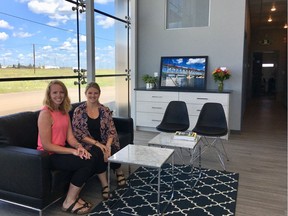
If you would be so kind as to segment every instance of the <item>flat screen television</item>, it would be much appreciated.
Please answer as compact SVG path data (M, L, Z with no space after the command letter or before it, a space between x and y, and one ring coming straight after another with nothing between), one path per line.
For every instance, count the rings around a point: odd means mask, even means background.
M208 61L208 56L172 56L168 57L161 57L161 63L159 81L159 88L176 88L196 90L202 90L206 89L206 77Z

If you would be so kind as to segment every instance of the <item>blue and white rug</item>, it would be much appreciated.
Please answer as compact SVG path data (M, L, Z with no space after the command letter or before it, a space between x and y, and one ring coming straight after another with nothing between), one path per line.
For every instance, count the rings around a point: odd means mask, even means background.
M172 181L171 172L171 165L167 164L161 174L161 194L164 194L161 199L161 212L166 205L167 207L162 215L189 216L187 215L204 216L209 215L214 216L235 215L237 193L239 174L231 172L222 171L207 169L202 169L201 176L195 187L191 190L191 185L192 187L196 180L182 171L187 172L187 168L180 165L175 165L174 174L174 195L172 201L168 203L169 197L171 194L171 185ZM152 186L148 183L154 175L158 173L154 169L148 168L140 167L128 178L128 184L138 188L137 190L125 188L116 189L113 193L113 197L110 201L104 201L99 204L91 211L91 215L113 216L126 215L137 215L142 216L151 215L157 215L157 184L157 178L154 179ZM113 207L109 209L108 205Z

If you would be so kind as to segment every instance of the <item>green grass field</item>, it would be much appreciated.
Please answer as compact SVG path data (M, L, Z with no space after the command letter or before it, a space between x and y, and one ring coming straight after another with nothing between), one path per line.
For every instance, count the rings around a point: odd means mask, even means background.
M22 81L9 81L1 82L1 78L37 77L61 76L72 76L76 75L72 69L36 69L34 72L34 69L29 69L7 68L0 68L0 94L3 93L19 92L28 91L42 90L46 88L48 83L51 80L44 80ZM115 77L99 77L95 80L101 87L114 86L115 84ZM61 79L65 84L69 88L77 88L77 85L74 85L74 82L78 80L76 79ZM97 75L108 75L115 74L115 70L97 70Z

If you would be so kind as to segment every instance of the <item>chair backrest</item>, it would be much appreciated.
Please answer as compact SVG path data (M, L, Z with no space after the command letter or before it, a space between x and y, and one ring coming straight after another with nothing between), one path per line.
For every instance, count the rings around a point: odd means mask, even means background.
M212 127L216 128L220 128L227 129L227 122L224 110L222 104L218 103L205 103L202 108L197 121L196 126Z
M162 120L160 124L156 128L157 130L164 131L175 131L179 130L183 131L188 129L190 124L188 112L186 104L184 101L170 101L166 109ZM161 130L162 127L165 130Z

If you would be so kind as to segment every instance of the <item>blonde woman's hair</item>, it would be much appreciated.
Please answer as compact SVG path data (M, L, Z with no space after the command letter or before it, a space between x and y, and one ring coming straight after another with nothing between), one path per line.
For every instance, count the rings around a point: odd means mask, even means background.
M70 99L68 95L68 91L65 85L62 81L58 80L54 80L50 81L46 89L45 96L43 101L43 105L45 105L50 109L48 110L54 111L55 109L54 103L53 103L51 98L50 96L51 86L56 84L61 86L64 92L64 99L63 101L58 108L60 112L61 111L64 114L68 113L71 108L71 103Z
M89 88L94 88L98 90L100 94L101 92L101 91L100 87L97 83L92 81L93 82L88 83L85 89L85 94L86 94Z

